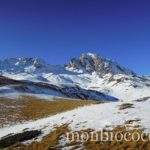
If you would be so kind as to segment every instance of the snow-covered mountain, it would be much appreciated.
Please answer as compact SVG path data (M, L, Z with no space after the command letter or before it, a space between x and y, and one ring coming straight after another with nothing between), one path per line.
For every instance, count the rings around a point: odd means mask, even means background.
M6 73L16 73L14 74L23 73L29 73L27 74L34 73L41 73L45 72L46 73L59 70L59 71L63 71L64 70L63 67L56 65L57 66L47 64L45 61L39 58L10 58L0 61L0 70L1 74Z
M7 77L11 79L20 80L23 82L41 83L49 85L60 88L64 87L72 89L65 92L70 94L67 95L74 95L73 93L81 93L80 98L82 99L83 93L89 93L89 91L95 92L93 94L92 92L93 98L90 93L90 97L87 99L104 99L98 94L95 98L95 93L103 93L106 97L105 98L107 101L108 95L119 99L123 101L130 101L140 99L146 97L150 97L150 77L139 76L132 71L120 65L116 62L109 60L95 54L86 53L77 58L72 58L68 64L64 66L55 66L47 64L46 62L38 58L13 58L7 59L0 61L0 71L2 76ZM56 92L57 91L48 93L42 90L35 89L34 86L34 92L38 91L42 91L41 93L50 95L54 96L62 96L60 93L57 95ZM0 93L3 94L4 86L0 86ZM10 90L10 85L9 88ZM33 86L32 89L33 91Z
M32 131L36 130L41 131L41 134L35 138L28 141L24 141L23 144L28 144L36 141L39 142L46 136L53 131L57 132L56 128L67 124L70 131L86 131L90 129L96 133L100 129L104 129L107 131L114 129L116 127L125 127L128 129L141 129L146 132L150 132L149 106L150 100L150 76L138 76L137 74L113 61L101 57L95 54L87 53L82 55L78 58L73 58L66 66L56 66L50 65L38 58L13 58L0 61L0 97L17 98L15 97L25 95L36 96L40 98L50 99L52 97L71 98L87 100L97 100L118 101L116 102L104 103L93 105L76 108L76 109L50 116L34 121L29 121L14 125L5 127L0 130L0 140L7 140L7 137L11 137L19 133L24 133L24 131ZM66 137L64 133L59 138L58 144L61 148L70 149L70 145L65 140ZM84 143L76 145L85 150Z
M90 73L90 74L94 72L99 75L102 76L106 75L107 74L121 74L134 75L136 74L132 71L118 64L117 62L106 59L95 54L89 53L84 53L86 54L82 54L79 58L75 58L71 59L68 65L66 65L66 69L77 72L84 73Z

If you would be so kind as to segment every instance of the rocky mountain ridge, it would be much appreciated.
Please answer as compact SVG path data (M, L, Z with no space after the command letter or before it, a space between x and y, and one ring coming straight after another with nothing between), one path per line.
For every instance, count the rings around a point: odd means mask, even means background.
M150 97L150 92L149 94L150 86L150 78L143 76L139 76L132 71L122 66L115 62L92 53L84 53L79 58L75 58L71 59L69 63L63 67L64 66L56 66L47 64L46 62L38 58L16 58L6 59L0 62L0 72L2 76L21 81L48 84L59 87L70 87L74 89L79 89L77 90L72 90L78 93L82 88L86 94L90 90L97 92L103 93L104 95L111 96L124 101L130 101L146 97ZM0 87L0 93L3 94L3 91L4 87ZM54 97L58 95L55 93L51 93ZM95 99L94 95L91 99ZM99 100L103 97L98 97ZM46 92L43 93L46 94Z

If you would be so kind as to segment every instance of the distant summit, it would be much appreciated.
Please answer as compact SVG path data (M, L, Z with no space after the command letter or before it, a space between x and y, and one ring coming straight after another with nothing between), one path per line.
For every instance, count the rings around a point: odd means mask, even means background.
M0 61L0 68L1 72L12 72L16 73L25 72L31 73L32 72L46 68L47 65L46 64L44 61L38 58L10 58Z
M55 65L51 65L39 58L10 58L0 61L0 75L8 78L21 81L19 84L19 87L22 82L23 88L21 85L21 91L16 90L16 85L12 89L12 85L14 81L7 83L6 87L1 88L0 93L6 93L4 94L19 92L21 95L21 92L30 93L39 93L54 96L68 97L84 99L94 99L92 100L102 99L109 100L109 96L125 101L131 101L139 99L146 99L150 97L150 77L146 76L138 76L132 71L120 65L116 62L102 57L96 54L88 53L83 53L79 58L75 58L71 59L67 65L63 66ZM38 85L34 83L42 83L42 85ZM1 84L3 84L3 79L1 79ZM24 83L27 81L28 84ZM86 97L88 94L88 98Z
M46 72L44 73L51 72L58 69L63 70L62 67L58 66L50 65L48 64L43 60L39 58L7 58L9 59L5 59L1 61L0 62L0 72L2 73L6 72L4 73L25 73L23 72L28 73L41 73Z
M78 58L72 58L69 63L65 67L56 65L50 65L43 60L39 58L10 58L0 61L0 72L3 73L48 73L55 72L62 73L66 70L73 72L82 73L86 73L90 74L95 73L100 76L101 76L109 74L115 75L113 74L119 74L134 75L136 74L132 71L120 65L116 62L106 59L96 54L88 53L84 53Z
M90 74L94 72L98 74L98 75L115 74L123 74L130 75L134 75L136 74L132 71L120 65L116 62L106 59L96 54L90 53L84 53L86 54L82 54L79 58L72 58L69 63L70 64L66 65L66 69L76 72L85 73L90 73Z

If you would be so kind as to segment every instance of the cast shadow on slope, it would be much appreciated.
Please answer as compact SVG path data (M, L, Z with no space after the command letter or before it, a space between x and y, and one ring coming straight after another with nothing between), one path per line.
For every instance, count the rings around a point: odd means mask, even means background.
M38 95L43 94L48 95L46 96L57 97L72 98L86 100L94 100L113 101L118 101L118 99L114 97L107 95L98 91L84 89L78 86L68 86L64 85L58 86L41 82L31 82L21 81L10 79L6 77L0 76L0 93L3 94L9 94L7 93L2 93L2 91L6 91L3 89L9 89L9 93L16 94L34 94L38 96ZM13 90L10 90L11 89Z

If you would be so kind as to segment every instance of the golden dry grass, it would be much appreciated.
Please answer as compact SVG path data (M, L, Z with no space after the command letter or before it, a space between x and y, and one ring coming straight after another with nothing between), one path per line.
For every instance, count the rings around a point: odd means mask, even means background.
M48 101L40 99L38 99L34 97L25 97L15 100L4 99L0 99L0 107L4 109L0 109L0 117L2 116L15 122L20 122L26 120L32 120L42 118L51 115L70 110L81 106L99 103L99 102L92 101L72 100L59 99L52 101ZM67 134L65 133L70 131L67 124L65 124L59 127L58 127L53 131L43 138L41 142L34 142L28 145L24 145L20 143L16 143L15 145L9 147L8 150L55 150L64 148L59 145L59 141L61 138L61 136ZM138 142L132 141L120 141L122 142L114 141L103 142L101 143L98 141L93 142L89 141L82 143L87 150L150 150L150 141L145 141L145 142L140 139ZM73 150L77 149L81 143L81 142L74 141L69 144L68 144L63 147L69 146L73 146L72 149ZM112 131L114 134L121 131L122 135L126 133L126 128L124 127L119 127L119 126ZM136 132L140 133L144 132L140 129L136 130L130 130L130 133ZM130 120L125 123L132 124L130 123L137 121L137 122L140 120L136 119L138 120ZM83 132L89 132L89 133L93 130L89 129L85 131L80 131L80 135ZM11 115L16 116L16 118L11 118ZM100 132L97 133L100 135Z
M145 142L140 139L140 140L136 142L134 141L123 141L117 142L119 141L114 141L102 142L98 141L93 142L89 141L85 142L82 143L82 142L75 141L65 145L66 146L61 147L59 144L59 140L61 139L61 136L66 134L66 132L69 132L68 125L66 124L56 128L56 130L55 130L48 135L43 138L41 142L34 142L28 145L18 144L9 148L9 149L13 150L17 150L19 147L19 150L59 150L63 148L68 146L72 146L73 147L69 149L71 150L75 150L80 147L80 144L83 144L84 147L83 150L85 149L90 150L150 150L150 141L145 141ZM126 132L126 128L125 127L121 127L117 126L113 131L110 131L114 133L113 134L120 132L123 134L127 133ZM127 131L131 133L135 132L142 133L143 131L139 129L140 130L133 130ZM87 130L78 132L81 134L84 132L92 132L91 128ZM100 132L97 133L100 135Z
M15 124L19 122L21 122L20 123L24 121L35 120L46 117L52 115L70 110L86 105L101 103L100 102L94 101L77 100L59 99L55 99L52 101L45 100L34 97L25 96L14 100L12 99L0 98L0 127L3 127L4 125L11 124Z
M123 140L119 142L119 141L114 140L114 141L99 142L89 142L89 141L84 143L85 146L87 150L150 150L150 142L149 140L145 141L141 141L143 140L141 139L137 141L130 140L132 141L127 141ZM127 132L126 127L118 127L120 126L117 127L112 131L114 135L118 133L122 133L123 135L128 132L131 133L131 135L127 136L128 139L132 139L131 138L132 133L136 132L137 134L138 132L140 136L143 132L143 130L139 129L135 129L128 131ZM137 138L135 134L135 139ZM99 133L100 135L100 132ZM147 138L148 140L148 137Z
M55 128L57 129L55 130L48 135L43 138L41 142L33 142L33 143L28 145L24 145L20 143L16 143L15 145L9 147L8 150L19 150L17 149L22 150L54 150L61 149L61 148L59 145L58 147L59 141L60 136L64 134L69 131L68 126L66 123L65 125L63 125L59 127Z

